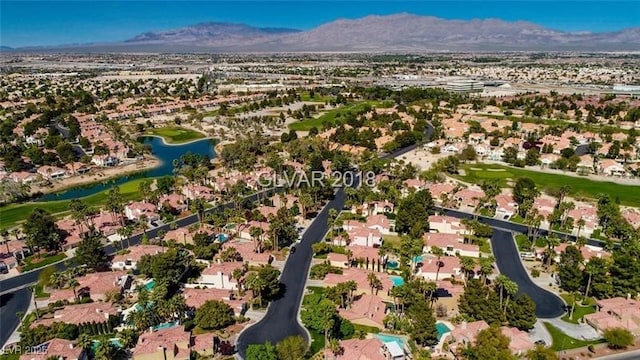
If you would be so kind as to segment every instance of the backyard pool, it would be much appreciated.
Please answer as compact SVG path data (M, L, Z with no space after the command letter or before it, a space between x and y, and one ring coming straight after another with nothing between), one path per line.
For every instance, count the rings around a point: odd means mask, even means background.
M397 269L398 267L398 262L393 260L389 260L386 265L388 269Z
M166 322L168 323L163 323L155 326L154 325L153 330L161 330L169 328L179 324L176 322Z
M217 240L221 243L223 243L227 241L228 237L228 235L224 233L220 233L217 237Z
M422 255L418 255L413 258L413 262L416 263L422 262L423 261L423 257Z
M151 290L155 288L156 283L154 279L151 279L144 285L145 289L150 291Z
M390 276L391 280L392 280L393 284L394 287L403 285L404 283L404 279L400 276Z
M374 335L380 340L383 342L393 342L397 343L400 347L402 349L403 349L405 344L405 340L401 337L391 335L379 334Z
M123 348L123 346L120 339L118 338L112 338L108 341L116 347L121 348ZM100 341L94 340L92 342L91 349L95 352L97 349L100 343Z
M450 332L451 331L447 326L447 325L441 322L437 322L436 324L436 328L438 335L438 340L440 340L443 336L445 334Z

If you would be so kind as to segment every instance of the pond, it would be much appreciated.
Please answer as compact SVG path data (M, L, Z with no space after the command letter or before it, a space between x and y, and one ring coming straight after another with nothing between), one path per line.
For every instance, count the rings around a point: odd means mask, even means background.
M132 180L146 178L160 177L173 174L173 161L180 158L183 155L189 152L204 155L208 155L212 158L216 157L214 147L217 142L217 139L204 139L191 142L185 144L173 145L165 144L161 137L149 136L145 136L138 139L143 143L150 145L152 154L160 161L159 166L149 170L122 176L105 181L76 187L60 192L43 195L35 201L67 200L89 196L110 188L117 185L121 185Z

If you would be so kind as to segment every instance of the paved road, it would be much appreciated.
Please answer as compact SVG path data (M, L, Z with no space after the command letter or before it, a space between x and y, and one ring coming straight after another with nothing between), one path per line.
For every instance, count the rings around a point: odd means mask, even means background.
M502 230L494 229L494 234L491 240L492 248L499 271L518 284L519 289L518 294L528 294L536 304L536 316L539 318L555 318L564 314L564 303L561 298L547 290L541 288L534 284L523 265L518 252L512 233Z
M38 276L45 267L9 278L0 281L0 345L4 345L18 325L15 315L16 312L23 312L27 311L29 303L29 287L38 281ZM175 221L179 227L186 227L197 222L197 215L191 215ZM147 231L149 238L155 237L160 230L169 231L170 225L166 224L161 226ZM142 239L142 232L131 237L129 242L131 246L139 245ZM232 207L234 203L229 203L206 210L207 213L221 210L227 207ZM66 262L71 259L67 258L65 261L52 265L59 271L63 270L67 267ZM109 244L104 247L107 254L114 254L116 250L113 244ZM261 192L261 196L283 190L282 188L274 190L268 190ZM258 194L254 194L246 198L252 201L256 201ZM123 247L127 247L127 240L122 242Z
M633 350L635 351L631 351L618 354L599 357L597 357L597 359L604 360L636 360L640 359L640 350Z
M344 188L340 188L334 197L318 215L304 233L302 241L296 247L296 252L288 257L280 281L284 284L285 292L283 297L271 303L264 318L244 331L239 337L236 345L240 356L243 358L248 344L262 344L268 341L274 344L288 336L295 335L300 335L306 338L306 332L298 322L297 317L313 253L311 245L322 240L328 229L327 219L329 209L343 210L345 200Z
M31 293L29 289L22 289L9 294L7 294L0 296L0 317L1 321L0 328L0 344L4 345L14 331L20 324L20 320L16 314L20 312L24 312L28 309Z

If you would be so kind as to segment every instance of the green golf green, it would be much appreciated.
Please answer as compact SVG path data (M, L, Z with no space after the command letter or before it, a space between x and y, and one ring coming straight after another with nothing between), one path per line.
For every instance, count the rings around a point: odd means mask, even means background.
M570 195L575 196L595 199L602 194L608 194L612 199L618 197L622 205L640 207L640 186L622 185L610 182L605 182L589 180L587 177L583 178L573 176L545 173L499 165L478 163L460 166L465 174L454 176L466 182L478 184L488 180L497 180L502 187L506 187L513 183L518 177L527 177L532 179L541 191L551 191L565 185L571 186Z

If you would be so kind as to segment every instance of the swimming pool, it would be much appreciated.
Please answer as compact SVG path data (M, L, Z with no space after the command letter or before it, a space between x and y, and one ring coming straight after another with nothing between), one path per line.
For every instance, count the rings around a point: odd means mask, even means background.
M168 323L163 323L155 326L154 325L153 330L160 330L169 328L179 324L176 322L166 322Z
M386 265L388 269L397 269L398 267L398 262L393 260L389 260Z
M218 234L217 238L219 242L223 243L227 241L228 237L228 235L224 233L219 233L221 234Z
M422 262L423 258L423 256L422 255L418 255L413 258L413 262L416 263Z
M404 279L400 276L390 276L391 280L392 280L393 284L394 287L403 285L404 283Z
M146 283L145 283L144 287L148 290L151 290L155 288L156 283L154 279L151 279L151 280Z
M118 338L112 338L108 341L116 347L119 348L123 348L123 346L120 339ZM94 340L92 342L91 349L95 352L97 349L100 343L100 341Z
M398 336L389 335L383 334L376 334L375 336L380 340L383 342L393 342L397 343L400 347L401 349L404 348L405 342L403 338Z
M445 334L450 332L451 330L445 324L441 322L437 322L436 324L436 328L438 335L438 340L442 340L441 339Z

